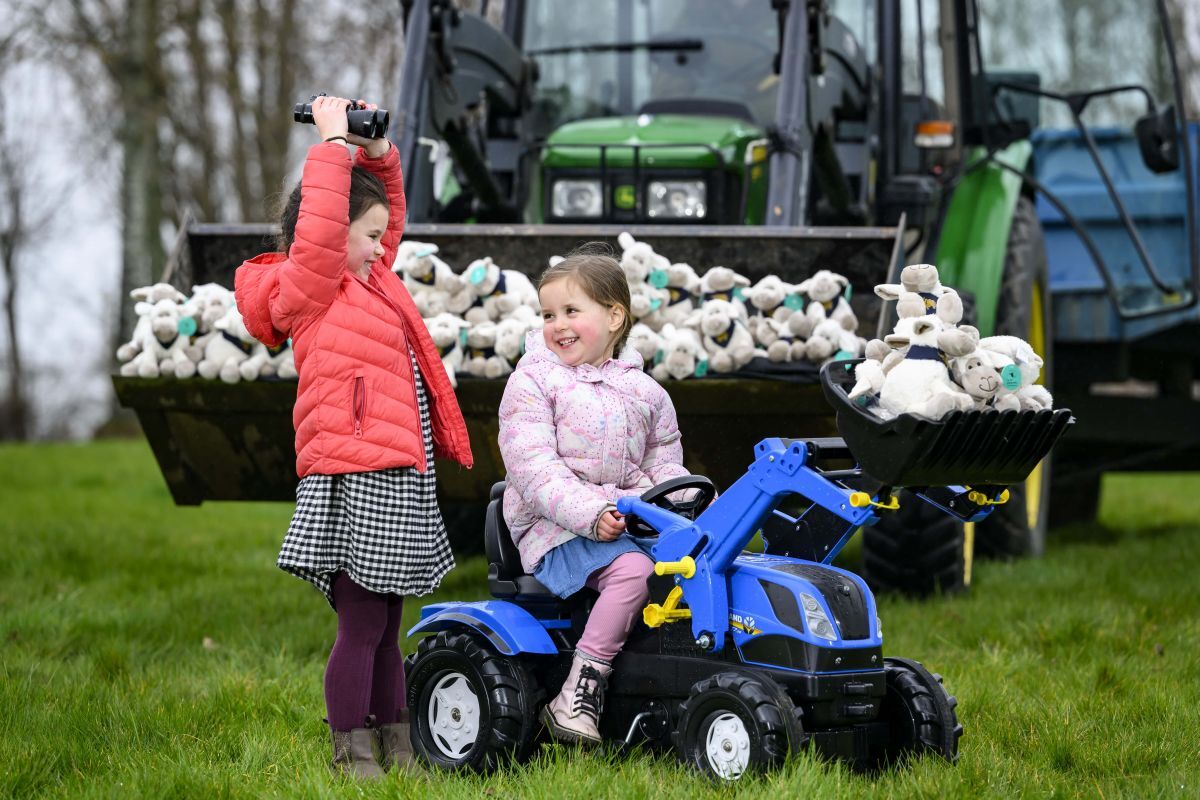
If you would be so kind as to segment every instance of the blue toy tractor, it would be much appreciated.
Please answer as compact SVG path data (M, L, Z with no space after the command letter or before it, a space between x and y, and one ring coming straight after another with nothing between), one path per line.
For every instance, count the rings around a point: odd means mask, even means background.
M932 752L954 762L962 729L940 677L911 660L884 656L875 599L863 579L830 563L856 530L897 507L891 491L902 485L958 520L979 521L1007 497L1006 486L1023 480L1073 420L1069 411L956 413L937 423L904 416L885 423L845 395L854 376L844 362L823 369L822 383L837 412L840 438L803 440L767 439L757 444L749 470L714 501L713 485L700 475L679 478L617 503L631 533L658 535L649 604L615 663L599 725L605 740L675 748L681 759L719 780L733 780L752 770L770 769L806 746L866 769L911 753ZM594 595L586 590L562 601L523 571L500 509L504 483L493 486L485 531L492 601L429 604L409 635L429 634L406 663L414 747L425 762L438 768L486 770L527 757L539 737L539 707L561 687ZM762 534L765 553L743 551L757 532ZM697 490L686 503L671 502L684 488Z

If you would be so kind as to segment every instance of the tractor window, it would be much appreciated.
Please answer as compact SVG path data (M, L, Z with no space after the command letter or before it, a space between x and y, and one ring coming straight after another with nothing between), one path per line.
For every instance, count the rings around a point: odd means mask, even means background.
M763 125L774 118L778 80L772 69L778 42L777 18L769 0L590 0L585 5L551 0L530 0L524 14L523 49L538 61L539 79L535 91L535 111L542 119L537 127L543 135L566 122L591 117L637 114L651 100L720 100L745 106L747 116Z
M1054 4L1047 8L1044 0L978 0L983 66L986 72L1036 76L1041 89L1062 93L1125 85L1145 86L1157 103L1174 103L1174 87L1164 45L1161 24L1153 3L1120 1ZM1090 100L1082 117L1088 126L1126 126L1146 110L1146 98L1133 90ZM1042 128L1069 129L1075 128L1066 104L1042 98L1038 108Z

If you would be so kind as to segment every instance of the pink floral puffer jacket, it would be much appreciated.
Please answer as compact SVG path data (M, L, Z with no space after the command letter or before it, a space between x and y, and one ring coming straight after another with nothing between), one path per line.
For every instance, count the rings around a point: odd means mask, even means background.
M665 480L689 474L682 464L682 448L675 410L664 388L642 370L642 358L630 348L601 366L566 366L545 346L540 329L527 334L526 353L509 378L499 410L499 445L507 471L507 487L503 500L504 517L518 547L525 570L531 574L548 551L578 535L590 537L599 516L622 496L637 495Z

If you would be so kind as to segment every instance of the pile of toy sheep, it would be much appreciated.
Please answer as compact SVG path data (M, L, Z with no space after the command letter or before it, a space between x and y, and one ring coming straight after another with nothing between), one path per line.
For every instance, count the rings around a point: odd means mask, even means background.
M1043 361L1024 341L1008 336L980 338L977 329L962 324L962 303L955 291L940 284L935 266L906 266L899 285L876 285L876 295L897 302L899 321L887 339L867 342L855 334L857 320L847 301L848 279L824 269L795 286L769 275L755 283L723 266L714 266L701 276L688 264L676 263L622 232L620 263L630 284L634 324L629 340L658 381L739 371L757 357L775 363L806 362L812 364L867 356L857 368L852 398L883 417L910 412L935 419L953 410L1050 408L1050 394L1035 384ZM440 351L452 383L459 374L495 379L509 374L523 353L526 333L542 325L537 294L529 278L517 271L499 268L490 257L476 260L459 274L437 256L437 245L402 240L393 269L403 280ZM195 285L191 298L162 283L133 291L138 319L132 339L117 350L123 376L221 379L227 383L271 377L294 380L296 373L291 347L267 348L247 333L232 292L216 284Z
M858 322L845 297L848 279L823 269L794 287L770 275L752 286L750 280L723 266L712 267L702 276L686 263L675 263L625 232L618 237L622 251L620 262L629 282L634 323L629 340L653 375L661 381L737 371L759 356L775 363L803 361L819 364L831 359L859 357L866 342L854 334ZM436 245L410 241L401 243L394 270L402 276L443 355L448 372L496 379L509 373L521 355L526 332L541 325L537 295L529 279L519 272L497 268L490 258L475 261L459 274L437 256Z

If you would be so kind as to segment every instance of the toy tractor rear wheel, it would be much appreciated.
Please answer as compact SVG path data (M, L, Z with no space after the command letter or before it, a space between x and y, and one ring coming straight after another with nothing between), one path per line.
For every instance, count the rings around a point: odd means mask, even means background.
M927 671L919 662L900 658L885 658L886 693L881 705L879 720L888 724L888 742L878 761L880 766L893 763L904 757L929 752L936 753L952 763L958 759L958 744L963 732L955 711L957 700L944 689L941 676Z
M1042 229L1032 200L1023 196L1018 199L1012 222L1005 259L1001 290L996 309L995 335L1011 335L1026 340L1044 360L1040 382L1052 391L1052 325L1047 262ZM1009 558L1041 554L1044 548L1048 519L1050 491L1050 457L1037 466L1024 483L1011 486L1009 502L996 508L988 518L975 526L975 555L985 558Z
M882 512L876 525L863 528L862 553L864 578L875 592L896 592L915 597L923 597L937 592L950 593L963 590L966 584L962 524L905 490L899 493L900 508L893 512Z
M511 761L519 762L527 758L534 744L537 731L537 707L541 698L525 666L518 659L501 656L474 636L464 632L444 631L420 641L417 653L409 658L406 667L413 742L417 753L426 763L441 769L468 769L485 773Z
M733 781L750 771L763 771L780 766L789 754L803 745L805 738L800 720L800 713L782 688L768 677L727 672L717 674L694 685L687 700L680 706L679 723L674 736L680 759L712 778L721 781Z

